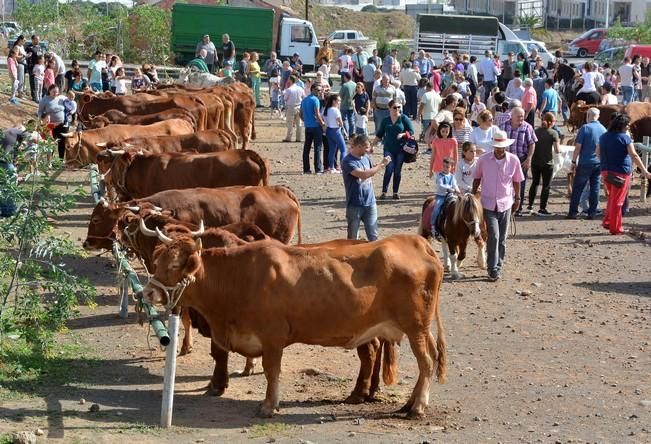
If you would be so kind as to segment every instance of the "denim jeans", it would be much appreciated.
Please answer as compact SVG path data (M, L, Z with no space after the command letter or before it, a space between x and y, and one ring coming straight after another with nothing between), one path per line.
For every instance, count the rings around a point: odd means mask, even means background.
M520 181L520 204L518 208L517 207L517 211L521 211L524 204L525 191L528 173L529 169L522 168L523 174L523 179L521 183ZM522 163L528 159L526 155L519 158L522 165Z
M347 238L353 240L357 240L360 226L360 222L363 222L366 235L368 241L374 241L378 239L377 208L374 202L374 205L361 207L349 205L346 209L347 229Z
M623 104L626 105L633 101L634 99L634 90L632 86L621 86L622 95L623 99Z
M374 122L375 126L374 130L374 134L376 134L380 127L381 123L385 118L389 116L389 110L387 109L379 109L375 108L373 114Z
M417 86L407 86L409 85L403 87L405 95L406 102L404 112L407 116L413 119L416 115L418 106L418 100L417 96L418 88Z
M499 273L504 265L508 228L510 219L511 208L503 212L491 211L484 208L484 217L486 224L488 238L487 241L487 270L490 276Z
M393 175L393 192L394 194L399 192L399 190L401 179L401 172L404 160L404 152L399 150L398 154L391 153L387 152L384 153L385 156L388 155L391 157L391 162L386 166L384 175L383 179L382 192L385 193L388 191L388 187Z
M322 127L312 127L308 128L305 128L305 140L303 148L303 173L310 173L310 150L313 142L314 144L314 162L315 172L323 172L323 167L321 153L323 140Z
M348 110L341 110L342 117L343 123L343 127L347 133L348 137L353 137L355 129L354 116L354 109Z
M568 215L575 216L578 214L578 208L581 200L581 196L585 187L589 183L590 190L588 216L594 216L597 210L599 200L600 178L600 164L592 165L578 165L576 169L572 190Z
M436 221L443 205L445 201L446 196L437 194L435 197L435 204L431 216L430 223L432 227L432 233L436 233Z
M484 92L483 103L487 103L487 100L490 95L491 90L496 86L496 82L494 81L488 81L484 80L483 84L484 86Z
M342 132L340 128L326 128L326 134L328 141L329 150L328 157L328 168L333 169L335 168L335 161L338 150L340 153L340 163L346 155L346 147Z

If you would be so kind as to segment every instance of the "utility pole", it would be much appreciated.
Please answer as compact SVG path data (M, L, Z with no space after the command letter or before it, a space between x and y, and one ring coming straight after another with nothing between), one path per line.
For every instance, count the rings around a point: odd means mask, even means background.
M305 0L305 20L308 21L309 19L308 0Z
M610 0L605 0L606 2L605 22L605 28L608 29L609 25L609 6Z

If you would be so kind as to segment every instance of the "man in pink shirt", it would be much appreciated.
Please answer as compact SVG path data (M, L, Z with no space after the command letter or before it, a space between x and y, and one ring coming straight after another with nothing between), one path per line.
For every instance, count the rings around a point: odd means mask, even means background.
M533 81L529 78L524 81L524 91L521 102L522 102L522 107L525 112L525 121L532 126L534 126L535 117L536 113L537 101L537 94L533 86Z
M508 139L505 131L499 130L494 132L493 143L494 151L487 153L479 158L475 169L472 194L476 194L481 184L481 203L483 208L488 237L487 246L487 268L489 280L493 282L501 278L506 248L506 240L511 211L517 209L520 203L520 183L524 178L522 168L518 157L511 153L506 152L506 148L514 143L514 139Z

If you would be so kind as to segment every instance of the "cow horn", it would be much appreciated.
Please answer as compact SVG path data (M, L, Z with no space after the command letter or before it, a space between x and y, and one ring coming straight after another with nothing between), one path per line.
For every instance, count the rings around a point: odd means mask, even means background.
M202 248L202 240L201 238L197 238L195 241L195 245L196 251L197 251L201 252Z
M61 136L65 138L69 138L73 136L76 133L72 132L68 132L64 133L61 133Z
M145 235L149 237L157 237L158 235L156 231L152 230L147 227L143 218L140 219L139 227L141 232Z
M205 229L203 220L200 221L199 229L196 231L192 231L190 232L193 237L201 236L204 233Z
M108 150L112 156L120 156L122 155L127 151L123 150L112 150L110 149Z
M157 206L153 206L153 210L160 212L163 211L163 208Z
M140 211L140 207L138 206L128 206L125 208L131 211L136 213Z
M100 143L96 143L96 146L101 148L105 148L107 145L107 143L105 142L98 142Z
M156 226L155 230L157 234L160 241L166 244L169 244L173 242L173 239L172 239L161 232L161 230L157 227Z

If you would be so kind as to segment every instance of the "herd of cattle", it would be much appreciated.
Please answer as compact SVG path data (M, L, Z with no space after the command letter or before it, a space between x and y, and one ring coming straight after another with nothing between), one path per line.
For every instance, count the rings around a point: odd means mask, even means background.
M631 118L630 130L632 138L636 142L642 142L644 136L651 136L651 103L647 102L633 102L627 105L589 105L582 101L578 101L572 104L568 121L569 126L576 129L582 126L586 121L586 115L589 108L594 107L600 110L599 121L608 129L612 115L619 112L624 112Z
M86 129L66 134L66 163L74 167L97 163L106 181L110 199L99 201L92 213L84 249L111 249L115 241L141 258L151 276L142 296L144 300L181 314L185 332L181 354L192 350L191 326L211 340L211 354L216 363L207 394L222 395L228 385L228 352L237 352L248 358L244 374L251 374L256 358L261 356L267 384L266 396L258 414L270 417L279 407L279 375L283 349L293 343L357 348L361 368L355 387L345 402L358 403L374 399L381 374L386 385L395 382L397 371L396 346L406 335L418 363L419 377L412 393L402 410L410 416L422 416L428 404L430 385L435 371L439 382L445 382L447 369L446 344L438 299L444 268L428 241L418 235L398 235L374 242L335 240L318 244L301 243L301 204L289 187L269 185L269 162L245 147L255 136L255 103L247 86L237 84L200 89L176 86L132 96L82 96L78 114ZM431 331L434 320L437 328L436 339ZM297 233L297 246L288 245ZM239 139L243 149L236 149Z

